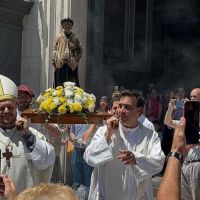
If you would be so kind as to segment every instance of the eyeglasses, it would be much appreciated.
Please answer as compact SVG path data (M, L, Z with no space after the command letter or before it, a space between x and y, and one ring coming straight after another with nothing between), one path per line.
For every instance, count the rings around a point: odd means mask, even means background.
M119 104L119 108L121 109L124 108L126 110L132 110L136 108L135 106L126 104Z

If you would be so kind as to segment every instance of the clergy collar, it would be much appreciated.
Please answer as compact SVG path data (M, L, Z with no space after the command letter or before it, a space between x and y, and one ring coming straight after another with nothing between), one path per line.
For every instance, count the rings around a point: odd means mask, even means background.
M125 127L120 123L119 122L119 126L121 130L125 133L134 133L138 130L139 124L134 128L129 128Z

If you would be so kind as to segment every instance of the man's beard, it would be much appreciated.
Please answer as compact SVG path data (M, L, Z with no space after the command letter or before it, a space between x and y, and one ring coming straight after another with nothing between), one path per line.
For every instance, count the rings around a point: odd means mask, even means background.
M4 118L6 119L2 118L0 123L0 127L8 129L11 129L15 126L16 116L13 116L13 119L11 120Z
M27 109L29 108L30 104L31 103L25 102L23 103L22 103L18 105L18 109L22 112Z

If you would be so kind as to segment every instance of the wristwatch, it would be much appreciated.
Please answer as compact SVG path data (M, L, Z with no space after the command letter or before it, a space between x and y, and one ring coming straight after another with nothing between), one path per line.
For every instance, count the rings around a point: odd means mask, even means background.
M167 157L167 161L169 157L172 156L179 160L183 165L183 155L181 153L177 152L170 152Z

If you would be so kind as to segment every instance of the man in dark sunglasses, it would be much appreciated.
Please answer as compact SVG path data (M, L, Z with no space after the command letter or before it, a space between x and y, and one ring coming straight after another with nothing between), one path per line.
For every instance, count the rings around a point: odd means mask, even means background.
M129 200L138 199L153 199L151 177L161 171L164 161L164 155L161 149L160 141L156 132L147 128L137 121L142 112L144 104L144 100L140 92L127 90L122 92L117 109L117 116L113 116L107 120L107 124L104 126L99 128L95 134L90 144L86 149L84 156L87 163L95 168L93 172L98 171L98 173L93 173L91 180L91 183L89 199L93 200L100 199L125 199Z

